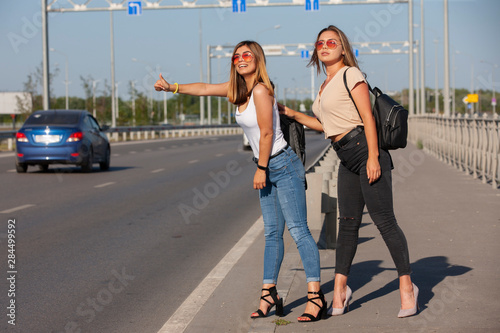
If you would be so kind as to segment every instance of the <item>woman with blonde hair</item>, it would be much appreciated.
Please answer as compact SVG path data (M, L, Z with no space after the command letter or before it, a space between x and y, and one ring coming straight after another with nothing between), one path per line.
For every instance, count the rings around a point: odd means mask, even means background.
M359 231L365 204L371 217L381 234L396 266L399 278L401 306L397 317L403 318L416 314L418 310L418 289L411 281L408 245L404 234L398 225L393 211L392 182L391 174L392 162L388 151L379 149L375 121L371 107L368 85L363 74L360 70L347 36L337 27L331 25L320 31L316 38L314 51L309 64L316 67L318 75L323 70L327 77L320 89L312 108L317 119L281 106L281 112L309 127L325 133L325 138L329 139L341 162L338 172L338 187L339 227L336 255L334 291L332 306L327 313L331 315L340 315L347 311L352 292L346 283L357 247Z
M276 290L277 279L284 254L283 236L285 221L289 231L296 244L303 263L308 285L308 301L305 312L298 321L317 321L326 313L326 302L320 288L320 272L319 251L307 225L307 219L305 189L305 172L303 164L284 139L280 126L278 107L274 95L274 89L267 72L264 52L258 43L251 41L242 41L234 48L231 64L230 78L229 82L218 84L195 83L189 84L170 84L161 76L154 86L157 91L167 91L198 96L215 96L228 97L229 101L237 106L236 120L249 140L257 166L253 181L253 188L258 189L264 223L265 235L264 268L262 293L259 308L256 312L252 313L251 318L267 317L272 307L276 306L275 315L283 316L283 302Z

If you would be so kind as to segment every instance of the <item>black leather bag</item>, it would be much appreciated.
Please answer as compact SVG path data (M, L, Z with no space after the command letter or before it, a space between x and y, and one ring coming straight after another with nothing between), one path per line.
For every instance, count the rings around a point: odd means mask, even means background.
M408 126L408 111L390 97L382 92L379 88L376 87L372 90L370 86L370 91L375 95L375 101L373 106L373 110L377 126L379 147L383 149L390 150L401 148L405 148L407 144Z
M305 166L306 157L305 144L305 135L304 126L293 119L283 114L280 114L280 124L283 135L286 141L302 162Z
M383 93L378 87L373 88L368 84L369 89L376 99L373 106L373 111L376 123L379 147L386 150L392 150L400 148L405 148L407 144L408 126L408 111L397 102L387 95ZM343 77L345 86L353 103L358 111L359 112L347 85L346 76L347 70L346 70Z

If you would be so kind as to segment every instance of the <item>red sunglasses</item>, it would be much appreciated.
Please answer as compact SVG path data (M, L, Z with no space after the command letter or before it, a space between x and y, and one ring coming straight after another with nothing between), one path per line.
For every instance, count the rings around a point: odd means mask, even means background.
M243 52L240 56L239 54L235 54L232 58L232 61L235 66L239 61L240 57L246 62L248 62L252 61L253 57L252 53L249 51L245 51L247 52Z
M337 47L338 46L342 44L338 44L335 40L331 39L330 39L326 41L326 44L327 48L332 49L336 49ZM317 41L315 44L317 51L321 50L325 44L325 42L323 41Z

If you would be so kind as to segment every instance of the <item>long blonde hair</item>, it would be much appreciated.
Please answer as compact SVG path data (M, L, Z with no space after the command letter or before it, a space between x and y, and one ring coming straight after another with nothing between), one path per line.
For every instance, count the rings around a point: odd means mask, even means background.
M341 45L342 45L344 52L344 57L343 61L346 66L356 67L360 70L357 60L355 56L351 45L348 38L342 30L333 25L331 25L326 28L322 29L318 34L314 44L314 48L313 53L307 67L313 66L316 67L318 76L321 72L321 67L326 75L326 68L324 63L320 63L317 50L315 44L319 39L321 34L326 31L330 31L334 32L339 35Z
M248 46L253 56L256 66L256 71L254 77L253 87L259 83L262 83L268 90L270 96L274 96L274 91L273 86L269 78L266 67L266 60L264 52L261 46L256 42L247 40L241 42L236 45L232 54L233 57L238 49L243 46ZM236 67L231 60L231 67L230 74L228 98L231 103L238 105L245 103L251 92L247 90L247 86L243 77L236 71Z

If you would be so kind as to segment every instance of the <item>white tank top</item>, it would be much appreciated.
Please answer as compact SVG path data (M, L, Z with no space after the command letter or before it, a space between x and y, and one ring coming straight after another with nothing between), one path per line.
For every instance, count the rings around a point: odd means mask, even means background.
M238 108L235 115L236 121L243 130L248 139L255 158L259 158L260 129L258 125L255 104L253 98L253 91L250 96L250 99L246 109L241 113ZM273 111L273 141L271 155L275 154L286 147L287 143L284 138L281 130L279 117L279 113L276 101L274 98L272 113Z

